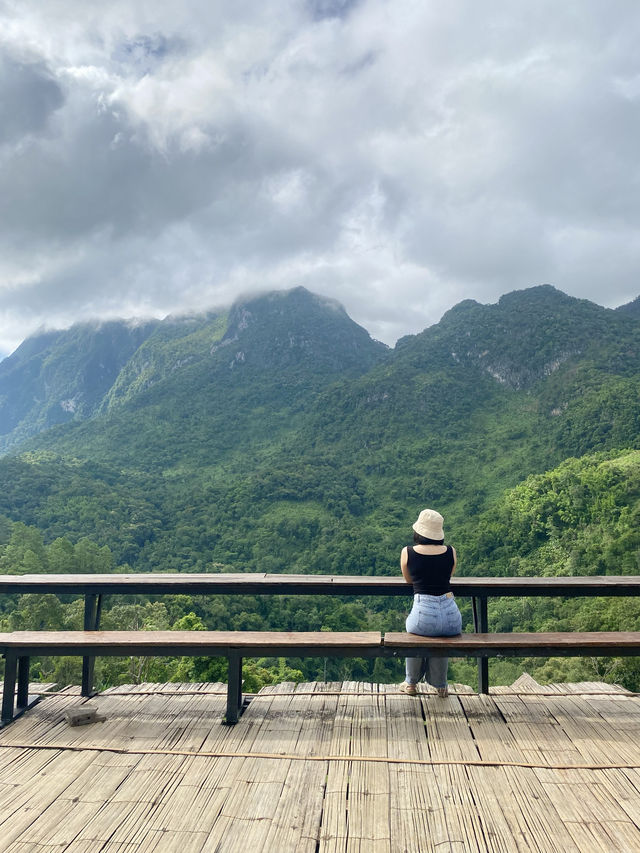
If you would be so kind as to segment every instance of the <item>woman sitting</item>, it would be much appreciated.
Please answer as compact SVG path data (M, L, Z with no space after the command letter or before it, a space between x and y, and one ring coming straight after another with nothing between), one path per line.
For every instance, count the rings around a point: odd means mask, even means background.
M413 527L415 544L402 549L400 563L405 582L412 584L414 589L414 600L413 607L406 621L406 631L423 636L452 636L461 633L461 615L451 590L450 579L456 568L456 551L451 545L444 545L443 516L431 509L423 509ZM448 694L447 679L448 657L412 657L406 659L406 681L399 686L401 691L411 696L417 695L417 683L423 677L436 688L439 696L445 698Z

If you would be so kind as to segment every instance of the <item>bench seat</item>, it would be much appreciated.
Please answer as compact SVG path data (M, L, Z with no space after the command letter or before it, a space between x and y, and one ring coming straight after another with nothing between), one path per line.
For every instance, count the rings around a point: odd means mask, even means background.
M221 656L227 658L229 664L226 723L236 723L243 705L241 668L243 657L278 657L282 656L305 657L370 657L381 655L382 637L381 632L274 632L222 631L26 631L0 635L0 647L5 655L5 671L1 723L6 724L16 717L13 701L17 701L17 713L21 713L28 705L29 658L33 655L126 656ZM17 700L13 700L17 681Z
M0 634L0 649L6 658L1 723L6 725L28 706L29 663L31 655L128 656L222 656L227 658L229 666L226 723L236 723L243 707L242 682L242 657L372 657L429 656L452 657L545 656L619 656L640 654L640 632L471 633L448 637L425 637L408 633L386 633L383 638L380 632L274 632L216 631L30 631Z
M462 634L451 637L425 637L409 633L397 633L389 632L384 635L384 648L398 655L409 656L422 655L448 657L545 656L619 656L640 654L640 632L553 632L531 633L476 633Z
M229 649L243 650L249 656L257 655L268 656L281 655L293 650L312 654L341 653L358 656L361 650L380 647L382 640L381 632L290 632L268 631L263 632L235 631L62 631L20 631L0 636L0 646L12 650L23 648L42 654L146 655L189 655L210 654L218 651L223 654Z

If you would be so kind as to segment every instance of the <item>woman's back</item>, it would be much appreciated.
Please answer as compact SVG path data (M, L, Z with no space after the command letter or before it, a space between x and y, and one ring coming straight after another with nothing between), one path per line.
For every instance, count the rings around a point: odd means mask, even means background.
M443 552L440 547L418 546L421 550L417 551L415 547L408 546L407 551L409 572L413 583L414 593L439 596L451 591L450 579L454 565L454 553L451 546L446 546Z

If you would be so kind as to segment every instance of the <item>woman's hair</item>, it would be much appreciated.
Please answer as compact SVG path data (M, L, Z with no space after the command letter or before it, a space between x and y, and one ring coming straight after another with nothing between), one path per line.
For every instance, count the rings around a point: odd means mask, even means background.
M440 545L444 544L444 539L437 540L424 537L414 531L413 536L413 540L414 544L425 544Z

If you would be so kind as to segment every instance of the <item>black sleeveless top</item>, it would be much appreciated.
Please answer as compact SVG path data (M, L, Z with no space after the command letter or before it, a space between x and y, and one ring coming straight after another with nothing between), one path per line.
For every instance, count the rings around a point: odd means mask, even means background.
M451 590L450 579L454 563L453 551L451 546L446 546L446 550L443 554L426 555L416 552L412 546L408 546L408 569L413 582L414 593L433 595L443 595Z

